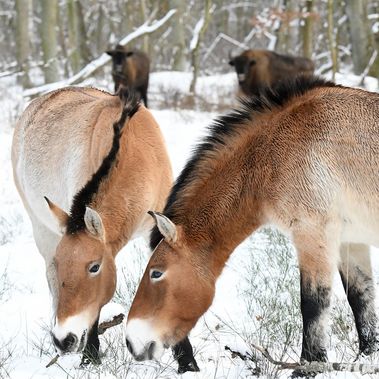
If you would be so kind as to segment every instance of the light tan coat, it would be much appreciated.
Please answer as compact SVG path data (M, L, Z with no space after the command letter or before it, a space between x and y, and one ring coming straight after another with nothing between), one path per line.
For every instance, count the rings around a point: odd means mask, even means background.
M58 341L58 347L62 352L81 350L85 344L89 331L98 318L101 307L111 299L115 290L116 278L114 258L120 249L131 239L140 235L145 236L153 224L146 212L150 209L162 209L172 182L171 167L161 132L151 113L143 106L123 125L119 150L108 174L101 179L98 190L93 197L84 216L86 229L73 234L65 233L73 198L99 168L111 148L114 134L113 124L119 120L124 105L119 97L95 89L85 88L65 88L50 93L33 101L24 112L16 126L12 150L12 160L16 185L32 223L36 244L46 263L48 281L56 309L56 324L52 333ZM94 273L89 270L95 265L99 265L99 271ZM75 335L77 344L72 343L74 338L68 338L71 334ZM44 196L48 197L50 208L44 200Z

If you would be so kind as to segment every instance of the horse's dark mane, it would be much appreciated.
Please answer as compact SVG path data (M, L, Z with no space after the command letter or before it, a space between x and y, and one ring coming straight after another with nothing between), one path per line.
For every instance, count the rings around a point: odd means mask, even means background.
M209 133L199 145L194 150L192 156L185 166L175 183L169 196L163 213L175 222L175 204L183 188L184 188L197 177L197 170L199 163L209 155L209 152L215 151L228 143L229 138L237 133L243 128L249 127L246 121L252 121L254 114L272 110L276 108L284 105L294 98L302 95L315 88L326 87L336 87L334 83L315 76L300 76L281 82L273 88L267 88L258 95L240 100L240 107L228 114L220 117L213 122L209 128ZM162 236L157 227L153 227L150 237L150 246L153 250L162 238Z
M105 180L109 174L115 161L119 150L122 131L128 117L130 118L138 111L140 103L137 101L137 97L133 94L128 92L124 89L123 89L117 93L123 104L123 108L119 120L113 124L114 135L111 149L96 172L92 176L90 180L85 185L74 197L71 207L66 229L66 234L73 234L85 229L84 215L87 206L91 203L99 189L101 182Z

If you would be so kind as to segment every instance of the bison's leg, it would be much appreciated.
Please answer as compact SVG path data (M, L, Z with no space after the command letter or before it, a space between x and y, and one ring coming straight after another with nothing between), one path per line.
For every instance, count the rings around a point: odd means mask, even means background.
M193 355L193 350L190 342L187 336L186 338L173 347L174 358L176 359L179 365L178 369L178 373L184 373L188 371L200 371L196 361Z
M330 305L331 290L333 275L337 267L337 262L339 254L339 242L335 240L337 234L334 225L330 225L327 230L308 229L302 233L294 236L294 241L298 252L301 281L301 309L303 320L303 339L301 357L301 361L327 361L327 354L325 346L325 325L328 315L328 309Z
M340 249L341 257L341 261L339 269L341 277L351 309L352 309L359 338L359 351L365 354L370 354L377 350L377 336L376 332L377 320L375 309L375 285L373 281L369 249L368 245L358 244L343 244Z
M98 336L98 320L97 320L91 329L88 335L87 343L83 352L82 361L81 360L81 365L86 365L90 363L97 364L101 363L100 358L99 350L100 344Z

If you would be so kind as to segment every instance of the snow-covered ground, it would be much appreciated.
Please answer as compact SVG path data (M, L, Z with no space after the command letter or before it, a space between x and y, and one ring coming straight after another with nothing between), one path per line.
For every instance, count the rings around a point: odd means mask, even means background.
M128 353L124 343L122 326L113 328L100 337L103 356L101 365L79 368L80 355L63 356L52 367L44 368L55 354L48 330L50 322L50 301L44 269L44 263L35 246L30 223L13 184L10 156L10 151L14 122L25 106L21 91L10 78L0 79L0 339L0 377L16 379L69 378L170 378L178 376L176 372L177 365L168 350L161 362L134 362ZM295 256L292 248L284 238L277 233L267 229L259 232L250 237L236 249L217 284L216 297L212 306L191 333L190 337L201 372L184 374L184 378L234 378L253 377L255 364L233 356L224 349L226 345L238 351L255 353L250 344L256 343L268 348L275 357L282 360L298 361L301 337L301 322L299 304L299 282ZM190 110L151 109L162 129L176 175L180 172L194 145L204 134L215 113ZM119 306L111 305L104 307L103 318L122 309L127 313L133 293L146 263L147 249L143 240L135 240L123 249L117 257L118 277L118 287L114 301ZM340 284L336 280L337 286L335 304L333 311L332 334L329 340L329 357L336 361L352 361L357 348L353 325ZM200 78L199 84L204 95L213 103L233 93L234 79L231 75L220 75L216 77ZM187 74L175 73L175 80L166 73L152 74L152 91L156 101L160 90L166 94L181 93L190 81ZM257 353L257 364L264 377L288 376L289 372L279 373ZM359 77L338 75L337 81L349 85L358 85ZM324 376L343 378L359 377L359 374L339 373ZM367 79L368 88L374 90L377 81Z

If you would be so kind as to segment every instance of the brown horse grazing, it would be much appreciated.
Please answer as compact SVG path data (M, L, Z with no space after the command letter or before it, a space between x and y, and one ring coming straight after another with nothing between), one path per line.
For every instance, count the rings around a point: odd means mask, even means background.
M147 108L147 92L149 80L150 60L148 56L143 52L135 50L128 50L124 47L118 44L114 50L108 50L106 53L112 57L112 75L115 85L115 91L116 93L121 85L136 92L144 102L144 103Z
M238 78L239 86L244 95L258 95L265 87L275 85L279 82L301 74L305 74L312 75L314 70L314 64L310 59L302 57L296 57L278 54L272 51L262 50L247 50L235 57L231 57L229 64L235 68Z
M303 318L303 340L301 358L306 361L325 361L327 357L324 341L324 327L330 302L333 274L338 269L345 287L358 331L360 351L368 355L376 349L376 319L374 303L374 286L367 244L379 245L379 95L358 89L347 88L313 77L299 77L272 90L268 89L263 96L243 100L241 109L219 119L211 129L211 133L199 147L182 172L172 190L163 214L153 213L157 226L151 234L151 247L156 248L149 262L131 307L126 327L127 344L134 356L141 358L153 357L158 359L164 348L182 340L212 303L216 281L231 253L247 236L265 224L274 224L290 236L297 250L301 280L301 310Z
M161 132L151 113L123 91L119 93L120 97L91 88L64 88L35 99L23 113L15 129L12 151L12 160L16 185L32 222L35 240L39 250L45 260L47 276L56 318L52 334L55 346L59 353L84 351L84 357L97 362L99 345L97 329L100 310L113 296L116 285L115 256L129 240L139 235L146 236L153 224L146 211L152 208L163 209L172 181L171 167ZM175 352L190 352L188 340L176 347ZM192 362L189 356L181 358Z

